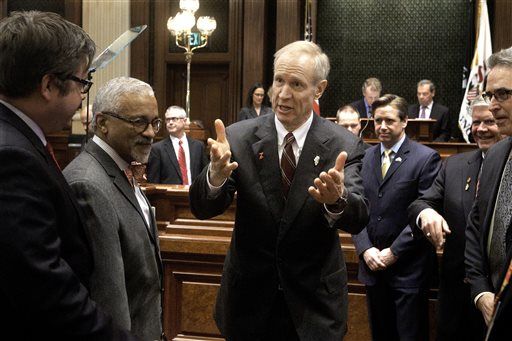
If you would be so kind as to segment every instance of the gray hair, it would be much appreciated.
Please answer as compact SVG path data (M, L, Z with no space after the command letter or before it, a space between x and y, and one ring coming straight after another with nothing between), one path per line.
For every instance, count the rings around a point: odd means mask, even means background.
M186 118L187 116L186 111L182 107L174 105L168 108L165 113L165 117L167 117L168 113L169 115L174 114L177 116L175 117Z
M312 42L302 41L296 41L283 47L274 54L274 70L277 61L285 54L306 54L310 56L314 59L315 66L314 67L314 72L315 82L323 80L327 80L330 70L330 65L328 56L326 55L318 45Z
M489 107L489 103L487 103L481 95L479 95L471 102L470 107L471 108L479 106L480 107L482 106Z
M121 113L123 109L123 103L127 95L138 96L154 96L154 92L150 85L140 80L129 77L118 77L110 80L100 88L96 96L93 106L93 119L91 124L91 128L94 132L96 128L96 113L101 112L106 112Z
M501 66L512 67L512 47L509 47L493 54L487 59L487 66L491 69L497 66Z
M434 83L430 80L426 79L422 80L421 80L417 83L417 87L419 87L425 85L429 85L429 88L430 92L435 92L436 88Z
M382 90L382 85L379 79L373 77L371 78L366 79L362 86L362 91L364 95L364 93L366 88L374 89L380 93Z

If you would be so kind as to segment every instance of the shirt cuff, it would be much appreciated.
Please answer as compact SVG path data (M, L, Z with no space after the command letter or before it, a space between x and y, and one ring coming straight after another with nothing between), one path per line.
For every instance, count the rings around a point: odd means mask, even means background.
M206 177L207 182L208 186L208 195L211 197L215 197L220 193L221 189L224 185L226 183L227 179L226 178L220 186L214 186L210 183L209 178L211 164L209 164L208 167Z
M477 302L483 295L488 293L493 294L492 292L485 291L480 293L475 297L474 302L475 306L477 306Z

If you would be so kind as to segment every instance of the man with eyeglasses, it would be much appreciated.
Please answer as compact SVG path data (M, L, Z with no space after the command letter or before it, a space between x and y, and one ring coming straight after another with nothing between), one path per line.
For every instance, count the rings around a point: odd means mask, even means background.
M510 228L512 213L512 137L512 60L512 47L491 55L487 62L490 71L487 77L486 90L482 95L489 104L489 108L495 118L501 135L507 137L495 145L488 151L484 160L478 188L478 194L469 217L466 233L466 244L465 257L467 277L471 286L471 294L475 304L482 313L486 323L491 331L490 338L498 340L509 339L510 323L512 319L511 294L509 285L501 290L506 275L506 271L509 266L512 253L512 228Z
M95 135L82 152L64 169L64 174L85 214L86 232L93 255L95 265L91 280L91 296L100 306L112 315L116 324L129 330L143 340L159 340L162 332L161 313L161 292L162 270L155 219L149 202L139 187L136 178L139 167L133 167L133 163L142 164L147 163L153 139L161 126L161 120L158 116L157 102L152 89L148 84L134 78L120 77L109 81L98 91L93 106L93 119L91 127Z
M53 13L31 12L14 12L0 21L0 268L0 339L8 340L135 340L128 332L115 327L111 318L92 301L89 295L91 274L95 265L87 241L79 207L59 168L47 139L48 134L59 131L68 126L71 119L92 83L86 80L88 68L95 53L95 44L81 28Z
M149 158L147 169L147 177L149 182L156 183L169 184L190 185L193 181L207 164L207 159L203 142L186 136L185 129L187 122L187 118L185 110L178 106L170 106L165 113L166 125L169 137L153 145Z
M421 229L425 237L439 250L443 250L439 281L438 308L436 340L482 340L484 335L485 327L481 314L471 302L469 284L465 282L464 257L466 221L475 197L477 184L482 162L488 149L501 139L495 119L489 109L489 105L480 95L471 103L472 119L471 132L478 146L477 150L452 156L445 161L432 186L419 198L410 205L408 210L410 221L410 226Z

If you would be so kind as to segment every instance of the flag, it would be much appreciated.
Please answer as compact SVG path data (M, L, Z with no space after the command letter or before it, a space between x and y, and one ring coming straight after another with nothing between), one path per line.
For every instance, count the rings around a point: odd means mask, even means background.
M476 46L471 66L471 70L461 107L459 118L459 127L465 140L469 143L469 135L472 123L470 105L471 101L483 92L483 84L488 71L485 62L492 53L491 37L488 13L486 0L479 0L477 12L476 16L477 28Z
M313 103L313 109L314 113L318 115L319 117L320 115L320 109L319 102L316 98Z

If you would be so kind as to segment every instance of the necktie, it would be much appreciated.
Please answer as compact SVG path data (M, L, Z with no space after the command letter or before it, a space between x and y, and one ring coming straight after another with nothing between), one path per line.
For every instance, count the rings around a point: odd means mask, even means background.
M427 107L423 106L421 108L421 112L419 118L421 119L425 119L426 117L426 111L425 111Z
M512 217L512 205L509 204L512 200L512 159L509 159L506 165L503 173L495 209L495 214L489 251L489 257L491 280L496 291L499 289L499 278L503 269L506 258L506 233Z
M46 147L45 147L48 152L52 158L57 168L61 171L62 171L60 167L59 163L58 163L54 153L53 147L51 146L50 142L47 141Z
M182 147L183 141L179 139L179 146L178 161L180 169L180 171L182 175L183 185L189 185L187 167L185 154L183 146Z
M384 157L382 161L381 169L382 173L382 178L384 179L387 172L391 163L391 161L390 157L393 152L391 149L386 149L384 152Z
M137 184L141 182L145 182L144 176L145 176L146 165L136 162L132 162L129 166L125 168L124 172L131 186L133 187Z
M284 141L285 145L282 154L280 168L281 168L282 182L283 191L285 198L287 197L294 175L296 167L296 162L295 157L292 146L295 139L293 133L289 133L285 136Z

